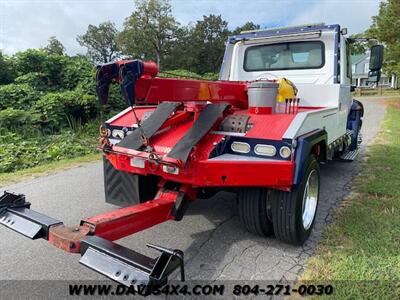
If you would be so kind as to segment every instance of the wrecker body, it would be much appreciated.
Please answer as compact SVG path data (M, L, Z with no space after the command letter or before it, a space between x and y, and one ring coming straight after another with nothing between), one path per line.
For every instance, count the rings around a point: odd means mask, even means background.
M120 82L122 93L129 107L106 122L101 129L100 147L104 154L104 177L106 201L122 207L114 211L85 219L75 226L66 226L61 222L31 210L23 195L6 192L0 199L0 223L33 239L44 238L54 245L68 252L81 254L80 263L123 284L144 284L150 288L165 284L170 274L178 268L185 279L183 251L148 244L162 253L158 258L151 258L119 245L113 241L169 220L181 221L188 205L197 199L211 196L220 190L227 190L237 193L239 216L247 230L262 236L274 235L280 240L297 245L304 243L312 230L318 205L320 184L319 165L335 158L352 161L358 150L363 112L363 104L351 98L350 40L345 37L346 30L337 25L318 24L305 26L245 32L228 38L218 81L193 80L157 77L156 63L137 60L122 60L99 66L97 74L97 94L101 103L106 103L111 82ZM379 77L382 49L378 45L373 52L376 60L371 69L371 76Z

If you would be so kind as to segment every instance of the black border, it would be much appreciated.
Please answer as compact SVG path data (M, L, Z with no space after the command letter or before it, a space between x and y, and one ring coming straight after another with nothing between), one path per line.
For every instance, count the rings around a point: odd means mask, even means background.
M294 70L315 69L321 69L325 64L325 44L321 41L294 41L296 42L292 42L276 43L266 44L248 47L245 51L243 63L243 70L246 72L268 71L289 70ZM321 44L322 56L322 60L321 65L313 67L307 67L291 68L287 68L267 69L255 69L249 70L245 68L245 64L248 50L253 48L266 47L264 46L275 45L283 45L291 43L289 44L306 43L317 43Z

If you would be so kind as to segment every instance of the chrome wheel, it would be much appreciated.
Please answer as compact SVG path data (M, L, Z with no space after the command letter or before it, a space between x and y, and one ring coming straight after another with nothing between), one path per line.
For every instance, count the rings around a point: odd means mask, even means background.
M307 179L305 187L303 196L302 209L302 221L304 229L308 230L311 226L315 217L318 200L319 182L319 178L316 170L312 170L309 175Z

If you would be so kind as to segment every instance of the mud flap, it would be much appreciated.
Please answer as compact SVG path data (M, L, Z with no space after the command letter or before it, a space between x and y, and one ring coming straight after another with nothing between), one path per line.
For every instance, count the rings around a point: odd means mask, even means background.
M193 148L211 129L214 125L218 119L222 117L224 112L229 105L227 104L208 104L188 132L179 141L172 149L167 156L173 158L181 160L184 164L187 160L189 155Z
M105 198L106 202L112 204L117 205L123 207L139 203L139 191L138 176L133 174L116 170L110 162L103 156L104 187L105 191Z
M182 104L179 102L163 102L158 105L155 111L146 119L142 122L141 126L143 130L146 137L150 139L161 127L170 116ZM141 135L142 135L142 130L136 129L129 135L125 137L122 141L118 143L118 146L134 150L137 150L144 145Z
M107 203L113 204L122 207L124 207L144 202L154 198L158 190L158 185L159 179L157 176L151 175L144 176L120 171L114 168L112 164L103 156L104 185L105 191L105 199Z
M93 270L98 272L119 283L127 286L134 285L144 285L149 292L152 288L159 287L166 284L170 274L180 267L182 280L184 280L183 252L179 250L173 250L151 245L147 245L162 252L158 258L151 258L117 244L96 236L89 236L82 240L80 249L82 257L79 262Z

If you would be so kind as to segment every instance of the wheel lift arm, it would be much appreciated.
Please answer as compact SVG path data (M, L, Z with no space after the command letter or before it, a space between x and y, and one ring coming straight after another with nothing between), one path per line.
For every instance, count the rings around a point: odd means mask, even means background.
M188 198L184 188L180 191L171 191L160 188L154 200L91 217L82 220L79 226L67 227L62 222L46 216L30 209L30 203L25 201L24 195L5 192L0 198L0 223L11 229L32 239L44 238L55 246L67 252L81 254L80 263L124 285L141 284L145 285L148 289L166 284L170 274L179 267L181 271L181 279L184 280L183 251L176 249L170 249L151 244L146 245L162 253L158 258L151 258L117 244L111 241L119 239L169 220L180 220L187 205ZM194 194L191 190L190 197Z

